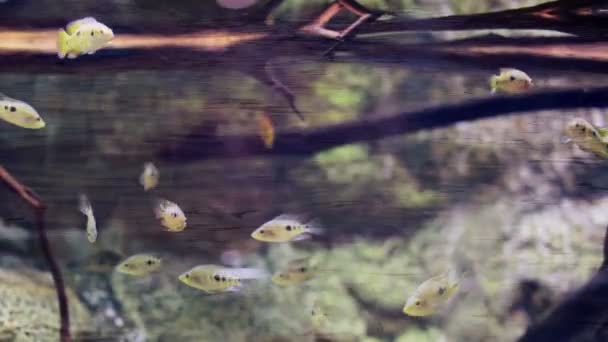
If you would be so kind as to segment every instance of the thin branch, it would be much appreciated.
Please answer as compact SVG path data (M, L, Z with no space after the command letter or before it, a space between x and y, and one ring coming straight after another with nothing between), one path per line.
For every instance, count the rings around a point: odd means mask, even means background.
M496 12L467 15L455 15L423 19L410 19L379 21L361 28L361 33L382 33L412 31L435 31L458 30L491 29L533 29L552 30L584 36L608 36L608 22L605 16L595 10L607 4L608 0L560 0L545 3L540 5Z
M197 132L176 141L162 142L160 146L169 146L160 152L161 158L188 161L215 158L237 158L268 155L307 155L346 144L371 141L427 129L445 127L456 123L510 114L514 115L532 111L552 109L570 109L608 106L608 86L591 89L575 89L559 90L503 97L497 96L469 101L458 104L435 107L383 117L356 121L308 130L295 130L280 132L275 138L274 149L267 149L257 134L233 135L210 135L203 132Z
M530 327L519 340L519 342L548 341L569 341L590 330L596 330L601 329L604 324L608 310L608 270L606 266L608 262L608 229L607 227L603 248L603 263L594 277L577 291L564 300L544 319L539 323Z
M15 178L4 168L0 165L0 177L10 189L14 191L26 202L34 209L36 216L36 221L39 240L44 255L49 267L55 286L57 295L60 318L60 337L62 342L71 342L68 300L66 294L62 275L59 267L53 255L46 233L45 219L46 205L32 190L24 185Z

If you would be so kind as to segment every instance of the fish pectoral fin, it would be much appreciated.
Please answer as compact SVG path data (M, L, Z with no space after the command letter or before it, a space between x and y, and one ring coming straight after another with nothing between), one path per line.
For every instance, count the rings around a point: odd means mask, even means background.
M291 241L299 241L306 240L311 238L311 235L306 233L299 235L292 239Z

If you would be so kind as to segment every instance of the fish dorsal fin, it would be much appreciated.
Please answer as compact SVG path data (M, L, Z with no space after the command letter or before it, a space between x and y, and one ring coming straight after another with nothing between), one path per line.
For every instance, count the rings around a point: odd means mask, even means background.
M71 22L66 25L66 29L67 33L71 35L77 31L80 26L87 24L97 23L96 19L92 17L88 17L77 20Z
M302 215L295 214L291 213L285 213L287 214L282 214L276 217L274 220L287 221L295 221L301 223L303 222L303 218Z
M505 73L511 72L515 70L514 68L504 67L500 68L499 67L499 72L500 74Z

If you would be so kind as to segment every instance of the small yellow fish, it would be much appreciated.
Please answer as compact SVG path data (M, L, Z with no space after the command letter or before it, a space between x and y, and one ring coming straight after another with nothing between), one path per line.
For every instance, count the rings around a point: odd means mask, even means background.
M265 277L265 271L253 268L231 268L214 265L199 265L180 275L178 279L185 284L191 287L213 294L225 292L236 292L242 290L242 281L248 279L257 279Z
M26 103L9 97L0 93L0 119L4 120L19 127L31 129L39 129L45 127L45 122L33 107Z
M162 263L161 259L153 255L147 254L137 254L127 258L119 264L115 268L117 272L129 275L136 276L145 276L159 269Z
M315 220L304 222L296 216L287 214L283 214L265 223L254 231L250 236L256 240L266 242L284 242L301 240L310 238L311 234L321 234L322 230Z
M311 309L311 321L312 327L316 330L322 330L327 324L329 319L328 315L318 301L315 301Z
M497 91L501 91L507 93L520 93L525 91L532 87L533 83L531 78L524 72L516 69L510 68L501 68L499 71L499 75L495 75L490 78L490 82L492 93L494 93Z
M110 28L91 17L87 17L79 20L74 21L68 24L65 30L61 28L58 32L58 40L57 45L58 53L58 57L62 59L66 57L72 59L85 54L93 54L98 50L102 48L114 38L114 33Z
M159 171L153 163L148 162L144 164L144 168L139 180L140 184L142 185L145 191L151 190L157 186L159 181Z
M593 125L584 119L580 118L575 118L569 122L566 126L565 132L568 138L567 142L574 142L581 150L592 153L601 158L608 158L608 128L598 128Z
M82 194L79 199L79 211L87 217L86 229L88 241L93 244L97 239L98 233L96 225L96 221L93 212L91 204L86 195Z
M283 270L275 273L271 278L272 282L280 286L287 286L296 284L307 281L313 278L315 274L316 267L312 266L309 258L303 258L294 260L288 263L287 267Z
M274 143L275 131L274 126L270 118L267 114L261 114L258 119L259 134L264 144L268 149L272 148Z
M154 210L156 218L160 220L161 225L165 227L168 231L173 232L178 232L182 231L186 228L187 222L186 224L187 219L184 213L181 209L177 204L167 200L158 200Z
M436 276L427 280L420 285L408 299L403 309L404 313L410 316L428 316L434 314L438 308L447 302L456 292L459 286L458 280L453 275L446 273Z

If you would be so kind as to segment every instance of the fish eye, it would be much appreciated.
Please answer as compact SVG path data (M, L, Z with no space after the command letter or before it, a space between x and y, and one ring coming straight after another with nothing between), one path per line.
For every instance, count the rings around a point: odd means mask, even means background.
M94 36L94 31L91 31L90 35L93 36Z
M510 80L513 81L517 80L516 79L515 76L510 76Z
M12 106L11 105L10 110L11 112L15 112L16 111L16 107Z
M220 279L224 282L227 280L225 279L227 278L223 277Z
M6 104L4 107L5 110L8 110L8 106Z
M191 275L187 274L186 273L185 278L190 278L190 276Z
M286 226L287 231L291 231L292 229L293 228L289 225Z
M214 278L215 280L219 282L221 278L220 277L219 275L215 275Z
M42 118L38 117L37 116L36 121L41 121L41 119Z
M75 34L78 36L80 36L81 32L79 31Z
M177 213L172 213L172 215L171 213L172 217L177 218L178 214L177 216Z
M125 267L129 268L131 265L129 263L125 263L124 266Z
M415 305L418 306L422 305L421 304L421 302L420 301L416 301Z
M148 260L147 263L149 265L153 265L155 263L154 260Z
M263 234L266 232L264 230L260 230L260 233Z
M302 267L298 270L301 272L306 272L306 267Z

